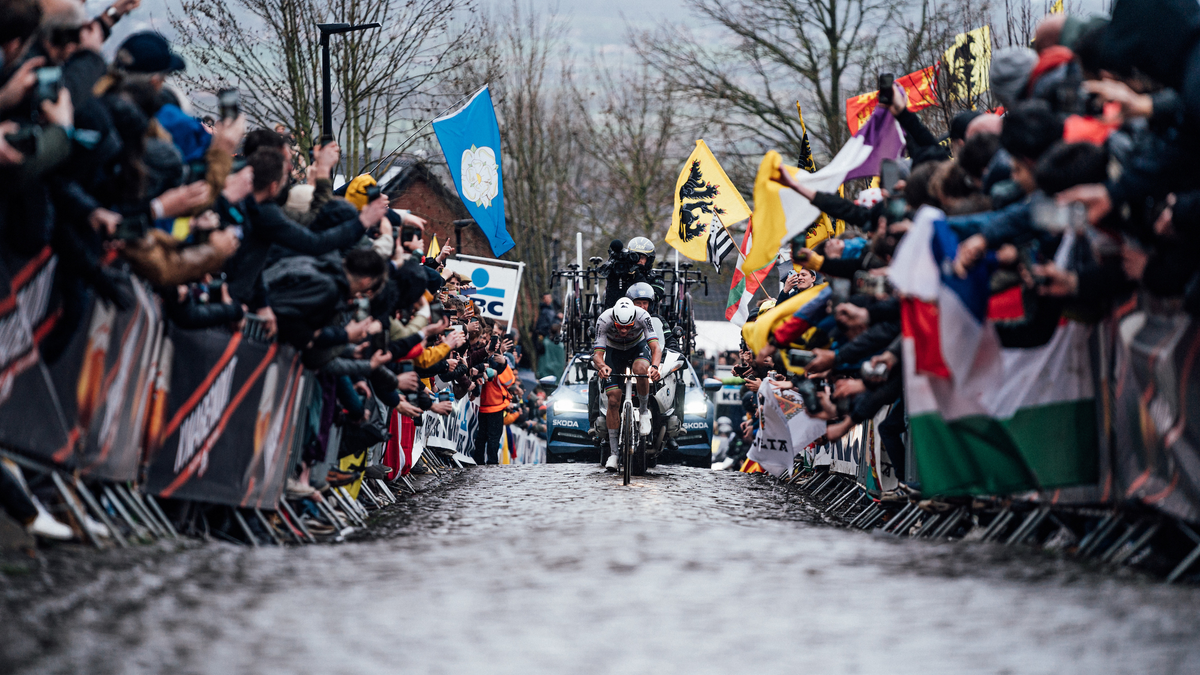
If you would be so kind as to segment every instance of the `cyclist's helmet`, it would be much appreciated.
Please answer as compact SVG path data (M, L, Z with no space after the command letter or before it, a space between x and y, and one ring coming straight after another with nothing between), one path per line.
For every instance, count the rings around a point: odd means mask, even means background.
M632 300L648 300L653 302L655 298L655 293L652 287L647 282L639 282L632 285L626 293L626 297Z
M636 308L631 300L623 297L619 299L613 308L613 314L612 315L614 324L623 328L632 326L635 322Z
M653 262L655 255L655 246L648 238L642 237L636 237L629 242L625 249L641 255L645 255L649 262Z

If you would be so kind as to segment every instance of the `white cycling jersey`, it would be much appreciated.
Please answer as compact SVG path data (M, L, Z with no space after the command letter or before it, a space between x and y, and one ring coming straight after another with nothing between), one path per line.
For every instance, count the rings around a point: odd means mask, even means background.
M609 309L602 314L597 321L597 336L595 347L597 351L609 348L624 350L632 348L640 342L644 340L655 342L659 339L652 323L649 313L639 308L634 308L634 326L623 336L619 335L613 319L613 309Z

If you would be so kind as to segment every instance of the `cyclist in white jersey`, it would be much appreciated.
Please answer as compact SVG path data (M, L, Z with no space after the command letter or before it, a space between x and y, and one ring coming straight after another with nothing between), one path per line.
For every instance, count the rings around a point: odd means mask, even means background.
M597 338L594 350L593 361L602 379L601 384L608 399L606 418L611 453L605 468L615 471L617 466L622 385L621 380L610 377L614 371L621 372L630 367L635 374L649 374L651 380L657 381L660 377L658 367L661 361L662 349L648 313L636 307L629 298L620 298L614 307L604 312L597 321ZM640 377L636 382L639 400L640 434L649 435L652 429L649 407L649 380Z

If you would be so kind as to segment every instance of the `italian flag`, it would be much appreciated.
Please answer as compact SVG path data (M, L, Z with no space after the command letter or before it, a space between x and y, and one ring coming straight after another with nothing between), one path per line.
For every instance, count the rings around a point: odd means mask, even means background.
M1091 327L1063 320L1048 343L1032 349L1003 348L989 316L988 271L980 264L963 280L949 270L958 244L941 211L926 206L917 213L914 224L897 249L889 276L902 297L902 329L905 397L916 464L924 494L940 495L1008 494L1021 491L1094 483L1098 476L1098 439L1094 384L1089 349ZM1065 238L1058 251L1064 265L1072 243Z
M747 226L743 241L738 250L739 256L737 266L734 272L725 315L727 319L739 327L745 324L748 317L750 302L775 264L774 258L764 267L755 271L748 277L741 271L746 255L752 246L753 214L747 222Z

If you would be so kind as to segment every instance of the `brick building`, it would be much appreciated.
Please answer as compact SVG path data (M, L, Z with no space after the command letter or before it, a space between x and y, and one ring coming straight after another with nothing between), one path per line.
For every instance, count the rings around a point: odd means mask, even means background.
M383 192L389 196L392 208L409 210L428 221L425 233L426 251L430 242L435 234L440 245L455 244L454 220L471 218L453 185L448 185L432 171L428 165L419 158L409 155L402 155L394 165L400 170L382 185ZM483 257L494 257L486 238L478 227L472 224L462 230L462 249L459 253Z

